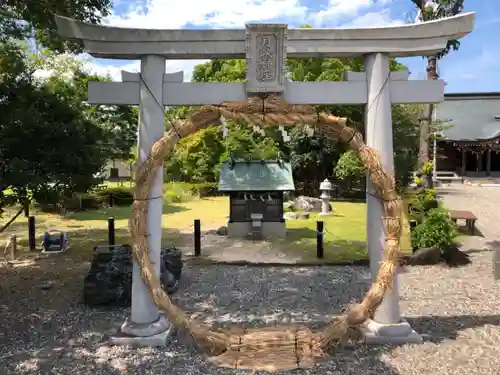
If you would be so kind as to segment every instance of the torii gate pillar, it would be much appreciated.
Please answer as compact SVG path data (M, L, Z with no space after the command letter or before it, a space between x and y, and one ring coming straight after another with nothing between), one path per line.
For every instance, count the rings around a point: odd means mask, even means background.
M367 90L366 118L365 123L366 128L365 143L376 150L379 155L383 169L387 172L394 173L394 166L391 87L389 83L390 72L389 57L381 53L365 55L364 64L366 74ZM367 323L364 330L365 340L370 343L420 342L423 340L400 315L398 278L396 273L391 291L386 292L383 302L376 311L374 320ZM371 274L373 279L377 275L384 252L386 241L386 235L383 220L384 214L383 205L372 184L370 178L367 178L367 189L366 193L367 205L367 240Z
M141 58L141 69L138 75L133 74L123 78L132 80L139 79L139 117L138 140L138 162L142 164L148 157L154 143L164 135L164 125L163 86L166 61L165 57L156 55L146 55ZM125 344L162 346L166 344L172 330L172 325L164 316L159 314L157 306L153 303L151 295L140 275L140 266L134 260L133 267L132 296L131 315L121 327L121 332L125 335L118 335L111 338L111 342L117 344ZM160 275L163 201L163 167L159 168L148 197L148 239L151 260L157 275Z

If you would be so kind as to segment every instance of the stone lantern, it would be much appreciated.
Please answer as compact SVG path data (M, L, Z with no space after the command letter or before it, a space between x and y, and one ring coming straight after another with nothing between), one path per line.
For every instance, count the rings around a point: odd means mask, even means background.
M320 197L322 199L322 203L320 216L327 216L331 215L330 204L329 202L331 197L332 186L331 182L327 179L325 179L320 185L320 189L322 193Z

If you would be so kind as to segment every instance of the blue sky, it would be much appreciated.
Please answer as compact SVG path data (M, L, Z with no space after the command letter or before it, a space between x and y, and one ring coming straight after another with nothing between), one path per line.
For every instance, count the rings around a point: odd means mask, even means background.
M156 28L242 28L246 22L277 22L288 23L290 27L296 27L308 23L316 27L365 27L402 24L413 22L417 14L411 0L182 0L115 0L113 12L105 21L106 24L125 27ZM461 40L461 47L459 51L453 52L439 63L439 74L447 83L446 92L473 92L500 91L500 65L496 64L500 57L500 50L493 47L500 39L500 11L492 0L465 0L467 11L475 11L477 15L475 31ZM101 74L110 74L118 81L120 69L137 71L140 64L136 61L128 61L91 59L87 62L92 70ZM409 67L412 79L425 79L425 61L420 57L399 60ZM189 79L193 66L203 61L168 61L167 71L185 70L185 78Z

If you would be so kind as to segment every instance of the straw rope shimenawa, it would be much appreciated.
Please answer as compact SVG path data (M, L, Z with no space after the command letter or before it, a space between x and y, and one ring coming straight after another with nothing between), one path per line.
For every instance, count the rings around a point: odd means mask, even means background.
M247 101L225 103L220 106L203 106L191 116L189 120L180 122L152 146L150 156L137 168L135 195L130 226L134 244L134 256L141 269L141 276L148 288L155 303L165 314L176 328L187 331L198 344L211 356L210 361L218 366L241 369L264 370L270 372L312 367L315 361L324 356L325 351L330 345L346 340L352 332L373 316L376 309L380 305L387 290L391 288L398 263L400 246L402 202L396 191L393 175L383 170L377 153L365 145L359 132L347 125L347 119L323 113L318 113L311 106L299 105L290 105L275 94L265 97L250 97ZM335 319L320 332L313 332L305 326L284 326L248 329L215 330L201 323L189 319L183 311L175 305L164 291L151 263L149 252L147 222L148 195L158 168L179 139L208 126L220 123L221 117L260 126L284 125L311 126L331 139L339 139L347 143L360 157L383 204L384 210L384 221L387 238L385 252L377 277L361 303L351 305L344 316Z

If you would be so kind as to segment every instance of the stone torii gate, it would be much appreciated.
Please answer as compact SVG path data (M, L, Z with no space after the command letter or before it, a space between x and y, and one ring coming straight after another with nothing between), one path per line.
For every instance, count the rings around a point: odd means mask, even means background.
M379 152L383 168L390 173L394 171L391 105L405 103L440 103L444 97L444 82L409 80L407 71L389 73L389 58L432 55L441 51L449 40L459 39L472 31L476 13L466 13L457 16L429 22L402 26L359 29L289 29L283 24L248 24L245 29L231 30L150 30L96 26L57 16L56 20L61 36L82 40L88 53L97 58L132 59L141 61L140 73L122 72L122 82L89 82L89 104L139 105L139 162L144 161L149 154L152 144L164 135L164 106L219 104L224 101L245 100L248 95L268 92L279 93L289 104L366 104L366 144ZM141 278L138 265L134 263L131 318L123 324L122 330L128 337L115 338L114 343L165 344L170 331L169 322L158 312ZM165 74L166 59L211 59L216 58L247 58L247 83L183 83L183 72ZM345 82L289 82L286 78L286 58L333 57L350 57L364 56L365 73L347 72ZM392 290L386 295L374 318L366 325L365 336L368 342L420 342L421 338L400 315L398 285L396 278ZM368 247L372 276L377 274L385 243L385 236L382 219L382 204L374 195L373 187L367 183L367 227ZM152 260L159 274L160 261L163 172L159 169L150 197L148 213L149 241Z

